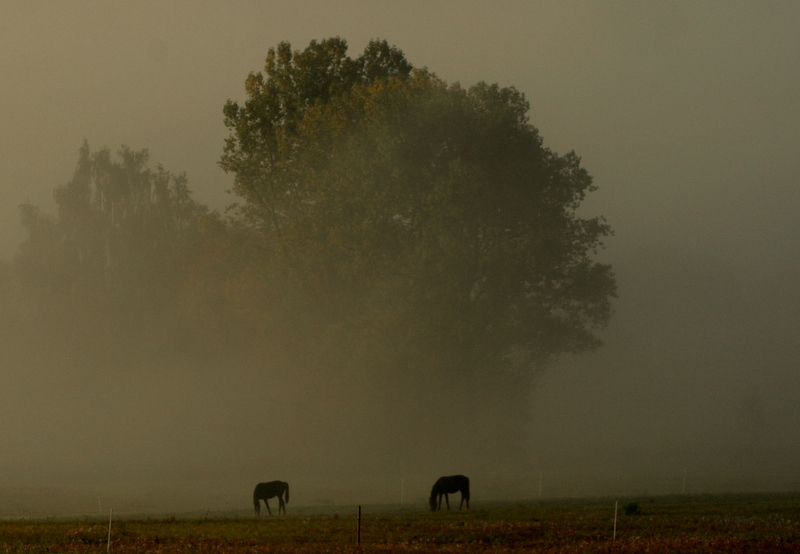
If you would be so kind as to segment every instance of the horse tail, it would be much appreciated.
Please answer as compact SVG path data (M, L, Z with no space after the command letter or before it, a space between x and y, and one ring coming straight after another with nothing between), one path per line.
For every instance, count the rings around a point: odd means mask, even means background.
M285 496L286 494L285 502L288 503L289 501L289 486L288 482L285 482Z

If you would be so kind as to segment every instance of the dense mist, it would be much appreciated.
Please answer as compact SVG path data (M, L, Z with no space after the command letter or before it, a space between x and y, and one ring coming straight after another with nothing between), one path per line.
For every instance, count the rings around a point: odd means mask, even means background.
M472 502L514 498L796 490L800 487L797 324L800 319L798 244L800 112L798 5L792 2L745 5L644 5L583 1L554 5L442 2L428 8L348 2L345 9L314 1L291 6L205 3L188 13L179 6L9 3L0 8L0 58L7 69L4 89L0 225L0 517L183 512L249 513L254 483L280 478L293 485L289 508L400 502L423 509L432 483L439 475L463 473L472 477ZM594 329L603 346L581 354L557 353L519 382L511 372L467 381L447 374L465 352L429 347L423 355L400 356L407 344L384 332L400 311L426 305L402 295L383 305L377 291L361 313L342 300L343 312L316 306L263 245L229 205L248 202L219 164L227 138L225 102L244 102L246 76L263 70L268 49L288 40L295 49L334 35L346 38L354 58L377 36L402 49L410 62L467 91L481 80L520 91L530 104L529 119L556 156L575 150L594 185L577 212L579 218L603 217L613 231L589 257L612 268L617 288L608 325ZM83 151L115 175L136 175L142 192L123 214L112 200L86 220L79 217L84 182L102 182L80 170ZM333 183L349 165L343 163L326 174ZM386 280L390 293L409 285Z
M799 349L792 337L798 316L798 297L793 283L798 267L789 263L767 280L743 274L719 259L698 256L678 249L653 247L636 252L615 262L621 290L627 291L617 302L615 318L604 337L607 344L595 355L564 360L558 370L544 375L536 392L534 435L542 453L536 460L557 474L567 468L585 474L597 491L634 490L663 493L793 489L797 487L798 449L793 438L800 416L795 401L800 381L794 369ZM557 488L571 486L563 481L552 485Z
M65 507L51 512L93 511L97 500L134 511L217 509L244 509L251 484L274 475L293 483L292 505L423 502L431 476L459 471L473 475L474 499L553 497L602 494L664 494L795 489L799 450L792 437L800 419L795 400L800 381L792 372L798 354L792 328L798 316L791 267L764 287L720 262L673 249L642 250L615 263L621 289L628 292L617 301L615 319L604 335L605 345L599 353L564 359L540 375L532 392L529 442L513 449L488 448L486 433L507 428L506 413L463 403L457 394L415 392L413 401L444 406L447 417L433 422L420 417L420 410L398 412L378 377L362 374L329 375L288 363L274 349L253 347L243 352L197 344L149 344L140 336L133 345L118 340L108 351L98 352L98 344L75 344L73 332L14 344L3 349L6 384L2 393L2 418L5 423L3 466L6 487L58 488ZM461 423L478 411L484 428L473 445L441 441L441 430L450 427L458 437ZM29 494L7 515L27 515L26 510L45 510Z

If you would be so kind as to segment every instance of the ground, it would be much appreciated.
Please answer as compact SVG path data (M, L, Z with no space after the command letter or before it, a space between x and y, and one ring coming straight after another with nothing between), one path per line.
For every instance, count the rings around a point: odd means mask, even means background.
M206 517L112 518L109 546L109 521L90 518L0 521L0 552L144 552L173 553L339 552L507 552L520 550L551 553L586 552L672 552L695 553L720 552L800 552L800 493L777 495L725 495L611 499L551 500L544 502L489 503L473 502L473 509L431 513L422 506L364 506L361 524L361 546L357 545L357 507L340 506L295 508L286 516L212 515ZM615 527L615 501L618 507Z

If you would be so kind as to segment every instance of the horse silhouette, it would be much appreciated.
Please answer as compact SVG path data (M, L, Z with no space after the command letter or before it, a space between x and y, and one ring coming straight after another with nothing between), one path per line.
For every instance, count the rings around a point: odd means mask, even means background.
M279 516L282 508L285 516L286 512L285 503L289 502L289 486L287 482L279 481L271 481L257 484L253 493L253 501L256 516L260 515L260 500L263 500L267 508L269 514L272 515L268 502L269 498L277 497L279 502L278 512ZM285 495L285 502L284 501L284 493Z
M452 493L461 492L461 501L459 508L460 510L465 501L467 509L469 509L469 501L470 497L469 486L469 478L463 475L454 475L439 478L435 483L431 491L429 502L432 511L436 511L441 509L441 504L442 496L444 496L448 511L450 508L448 494Z

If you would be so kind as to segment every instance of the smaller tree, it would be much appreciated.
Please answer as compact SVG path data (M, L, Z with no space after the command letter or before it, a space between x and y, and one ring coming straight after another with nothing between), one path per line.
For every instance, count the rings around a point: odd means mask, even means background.
M41 214L37 207L28 204L21 206L22 222L28 233L28 238L21 246L16 259L17 270L40 298L58 296L82 301L89 297L126 298L135 304L143 301L157 304L171 297L182 278L182 265L198 224L208 211L191 199L185 175L175 175L158 166L156 170L147 168L148 150L135 151L123 146L114 160L107 148L91 154L88 143L83 142L73 177L67 184L57 187L54 193L58 213L55 218Z

